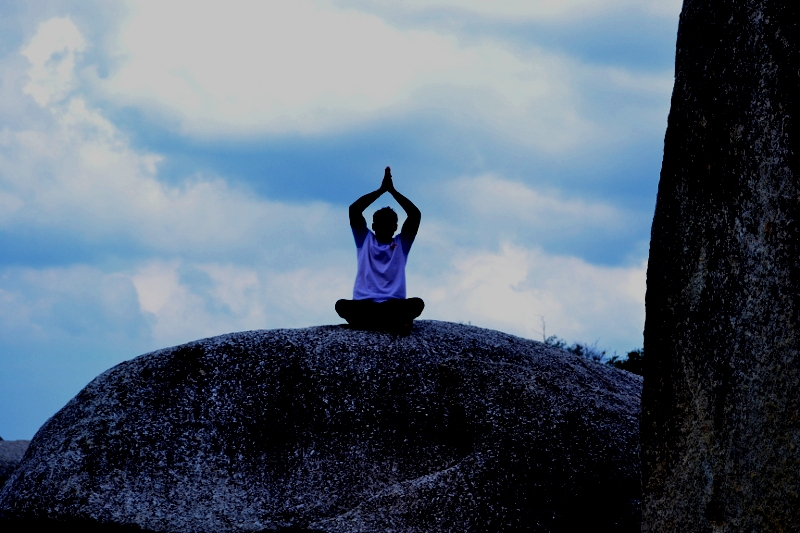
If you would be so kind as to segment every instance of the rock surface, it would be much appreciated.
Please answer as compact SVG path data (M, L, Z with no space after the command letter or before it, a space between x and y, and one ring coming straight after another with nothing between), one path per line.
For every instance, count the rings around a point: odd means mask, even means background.
M530 341L486 329L440 322L419 321L409 336L351 330L344 326L245 332L220 336L140 356L101 374L38 431L22 464L0 492L0 517L5 520L79 520L171 532L286 531L362 532L579 531L587 521L598 531L639 531L638 421L642 378Z
M709 1L685 0L677 39L676 76L666 138L648 266L644 347L646 359L642 422L642 451L644 492L643 531L688 532L798 531L800 520L800 186L797 172L800 65L797 3L772 0Z
M0 487L2 487L6 480L18 465L28 447L30 441L24 440L7 441L0 438Z

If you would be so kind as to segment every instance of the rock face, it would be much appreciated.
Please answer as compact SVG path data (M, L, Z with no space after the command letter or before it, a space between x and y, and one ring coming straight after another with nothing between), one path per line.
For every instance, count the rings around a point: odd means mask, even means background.
M800 181L798 177L798 89L800 82L797 3L774 0L684 1L677 42L676 74L654 221L648 270L644 348L646 360L642 423L642 450L644 491L643 530L663 532L797 531L800 520Z
M440 322L420 321L409 336L351 330L344 326L229 334L147 354L121 364L100 375L38 431L23 462L0 493L0 517L5 520L83 520L169 532L284 531L362 532L577 531L587 522L600 531L639 531L638 419L642 378L535 342L489 330Z
M0 438L0 487L2 487L6 480L18 465L29 445L29 441L24 440L6 441Z

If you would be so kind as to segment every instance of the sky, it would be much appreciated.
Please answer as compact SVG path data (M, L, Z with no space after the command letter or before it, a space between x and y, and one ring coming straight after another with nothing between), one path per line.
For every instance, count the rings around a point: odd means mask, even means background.
M673 78L680 0L364 0L81 2L8 0L0 3L0 438L27 439L96 375L119 363L149 351L227 332L343 323L332 307L337 299L351 297L357 257L346 214L349 203L380 185L384 167L391 166L396 188L422 209L422 224L407 265L408 292L427 302L422 318L461 322L539 340L551 335L622 355L642 345L646 262ZM388 205L403 213L387 194L366 212Z

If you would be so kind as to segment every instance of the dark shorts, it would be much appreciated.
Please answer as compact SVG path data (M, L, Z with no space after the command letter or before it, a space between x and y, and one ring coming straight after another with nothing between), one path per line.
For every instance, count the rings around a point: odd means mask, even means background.
M389 329L387 330L410 328L411 324L422 312L424 308L424 301L419 298L410 298L406 299L392 299L379 303L369 300L338 300L335 307L338 314L352 326L367 329Z

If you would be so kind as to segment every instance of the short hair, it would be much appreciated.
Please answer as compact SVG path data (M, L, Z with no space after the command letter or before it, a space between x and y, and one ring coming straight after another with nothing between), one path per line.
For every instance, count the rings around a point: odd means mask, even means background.
M396 213L392 208L387 206L380 209L376 211L373 215L373 223L377 223L384 222L388 223L397 224L398 222L398 217Z

